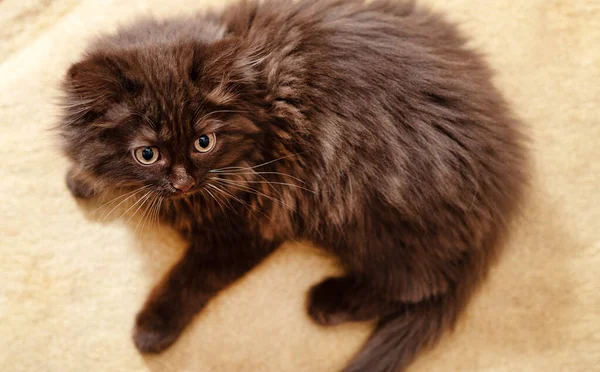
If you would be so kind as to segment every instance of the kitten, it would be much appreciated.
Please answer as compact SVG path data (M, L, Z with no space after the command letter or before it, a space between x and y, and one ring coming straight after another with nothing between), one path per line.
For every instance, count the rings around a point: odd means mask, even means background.
M175 227L189 240L189 250L154 289L135 321L134 343L141 352L158 353L170 346L212 297L252 269L286 240L309 240L338 256L347 274L326 279L308 293L308 314L321 325L377 319L379 324L370 339L344 371L402 371L422 349L432 346L445 330L451 329L498 253L500 242L521 198L526 172L526 158L520 126L491 82L491 72L477 53L470 51L456 29L439 16L405 1L282 1L244 2L229 6L224 11L165 21L145 20L99 39L68 72L64 82L66 101L60 128L64 150L73 163L66 182L75 196L89 197L115 189L159 211L162 221Z

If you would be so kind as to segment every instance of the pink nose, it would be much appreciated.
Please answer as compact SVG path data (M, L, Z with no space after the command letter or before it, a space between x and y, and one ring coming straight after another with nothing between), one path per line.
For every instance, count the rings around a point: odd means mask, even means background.
M195 184L194 180L190 177L186 178L174 180L172 184L174 188L182 192L188 192Z
M184 193L189 191L195 184L194 178L189 175L184 166L180 165L175 165L172 169L171 174L169 178L173 187L179 191Z

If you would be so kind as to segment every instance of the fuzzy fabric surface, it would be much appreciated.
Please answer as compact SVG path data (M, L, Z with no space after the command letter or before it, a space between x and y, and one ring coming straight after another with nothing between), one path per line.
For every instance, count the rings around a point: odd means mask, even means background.
M76 202L65 188L64 177L68 165L57 150L51 127L56 124L58 83L71 62L76 60L90 38L148 13L161 17L194 11L223 1L179 0L56 0L0 0L0 243L0 369L4 371L185 371L336 371L346 363L367 337L373 324L348 324L328 329L313 325L305 313L305 293L310 286L337 269L335 260L306 245L291 242L238 283L217 297L170 350L159 356L141 356L132 345L131 332L134 317L150 289L183 252L183 242L168 228L143 226L134 233L137 216L130 221L102 208L94 212L101 202ZM600 0L538 0L514 1L428 0L428 4L449 14L473 40L472 45L485 52L497 73L497 82L529 129L533 162L532 184L524 214L516 223L504 255L466 312L455 332L446 336L436 348L423 354L409 371L592 371L600 365L600 70Z

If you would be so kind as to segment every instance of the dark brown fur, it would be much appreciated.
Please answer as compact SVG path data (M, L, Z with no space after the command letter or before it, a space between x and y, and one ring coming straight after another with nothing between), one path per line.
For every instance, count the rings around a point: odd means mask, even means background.
M348 274L326 280L309 291L308 313L321 325L378 318L377 330L345 371L391 372L404 369L422 349L435 343L444 330L450 329L497 254L500 240L523 192L525 155L519 125L490 81L490 71L478 54L468 50L455 28L440 17L405 1L318 1L272 1L262 5L251 2L232 5L223 12L165 21L144 20L96 42L81 61L71 67L65 80L66 108L60 128L66 153L74 162L67 184L76 196L89 197L112 189L126 190L149 185L149 206L159 208L162 220L180 230L191 244L185 256L156 287L137 318L133 341L141 352L160 352L172 344L190 321L213 296L249 271L283 242L292 239L308 239L339 257ZM140 144L160 147L161 161L151 166L140 166L129 151ZM207 155L194 152L192 143L200 134L217 133L217 147ZM181 184L196 185L187 193L178 193Z

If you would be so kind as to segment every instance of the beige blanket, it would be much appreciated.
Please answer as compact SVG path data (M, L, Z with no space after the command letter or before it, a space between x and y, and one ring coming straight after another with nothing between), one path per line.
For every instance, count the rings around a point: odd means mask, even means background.
M244 279L218 297L168 352L154 358L138 355L130 339L133 318L150 288L182 252L182 242L167 229L147 228L135 236L132 228L112 217L101 223L87 203L77 203L66 190L63 179L67 164L55 149L50 127L56 123L56 85L69 64L77 58L89 38L143 14L169 15L190 12L221 1L179 0L60 0L0 0L0 371L308 371L335 371L349 359L369 334L370 324L350 324L328 329L313 325L304 312L305 290L335 269L334 261L303 245L289 244ZM429 0L438 9L447 10L473 38L473 45L486 52L498 73L497 82L531 130L534 164L533 185L524 217L516 225L506 253L463 318L456 332L446 337L436 349L423 355L410 371L593 371L600 366L600 0Z

